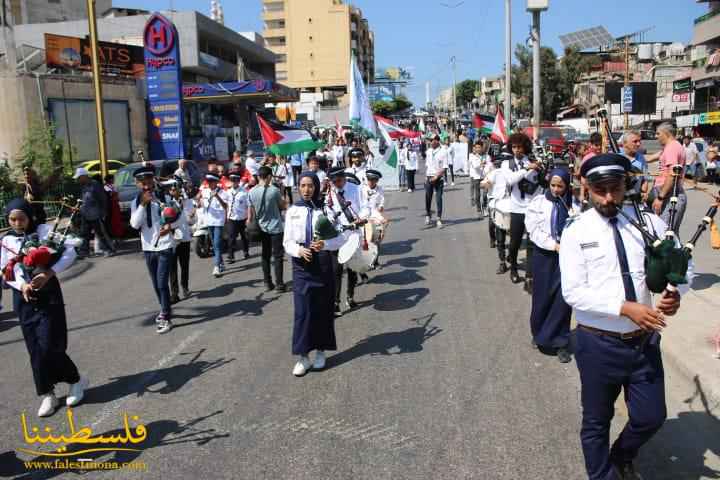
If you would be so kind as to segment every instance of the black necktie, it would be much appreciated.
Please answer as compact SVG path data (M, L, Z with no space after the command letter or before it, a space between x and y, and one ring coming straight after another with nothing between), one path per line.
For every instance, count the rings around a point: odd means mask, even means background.
M621 269L623 283L625 291L625 296L627 301L634 302L638 301L632 278L629 271L629 265L626 251L618 226L618 217L610 218L610 223L613 229L615 243Z

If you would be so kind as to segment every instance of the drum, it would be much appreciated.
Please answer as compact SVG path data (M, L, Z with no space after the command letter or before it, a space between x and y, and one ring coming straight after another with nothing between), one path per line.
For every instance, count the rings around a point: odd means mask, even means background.
M381 243L384 237L385 230L385 226L380 222L371 220L365 226L365 238L370 239L371 242L377 244Z
M338 255L338 260L340 264L344 264L348 262L353 256L357 250L361 248L361 236L359 232L352 232L348 237L346 241L343 245L339 250Z
M511 217L510 213L503 212L497 209L494 209L493 214L493 221L496 226L501 229L506 231L510 230Z
M363 244L362 238L359 248L355 252L355 253L346 264L348 268L358 273L365 273L371 270L378 256L378 248L376 244L368 242L366 248Z

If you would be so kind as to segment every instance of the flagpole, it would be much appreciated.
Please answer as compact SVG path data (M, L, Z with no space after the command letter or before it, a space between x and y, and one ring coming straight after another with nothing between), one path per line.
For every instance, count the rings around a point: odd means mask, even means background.
M507 126L511 125L511 64L512 60L511 55L511 0L506 0L505 3L506 14L505 18L506 22L506 39L505 72L505 105L504 118Z

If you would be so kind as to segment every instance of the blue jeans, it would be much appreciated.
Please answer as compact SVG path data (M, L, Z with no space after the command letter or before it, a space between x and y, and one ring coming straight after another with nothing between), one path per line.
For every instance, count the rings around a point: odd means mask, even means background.
M222 233L224 227L220 226L208 226L213 246L214 256L214 265L218 267L224 264L222 256Z
M443 211L443 198L444 182L442 177L437 180L433 183L430 182L430 177L427 177L425 185L425 197L426 215L431 217L431 206L434 192L436 195L437 218L441 219Z
M161 307L161 312L166 315L170 315L171 309L169 282L169 276L172 263L175 259L173 249L168 249L161 251L145 251L144 254L146 263L154 289Z

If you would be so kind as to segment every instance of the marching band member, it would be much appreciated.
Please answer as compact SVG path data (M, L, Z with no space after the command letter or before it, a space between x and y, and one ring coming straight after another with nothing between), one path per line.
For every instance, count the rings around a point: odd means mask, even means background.
M538 195L529 204L525 218L525 224L531 241L535 247L532 258L533 264L532 270L535 278L532 293L532 311L530 320L533 343L544 353L556 354L560 363L567 363L572 359L568 350L570 334L571 309L564 300L561 289L559 263L560 240L568 218L580 209L574 210L570 173L566 169L556 168L551 172L549 188L544 195Z
M485 194L481 187L481 183L485 175L488 164L492 165L492 161L487 153L487 145L481 140L474 144L472 152L469 156L469 174L471 181L471 206L475 206L478 218L482 219L484 217L483 206L483 198Z
M538 189L538 175L539 163L529 160L528 155L532 150L532 144L528 136L522 133L516 133L511 135L508 142L511 147L513 158L503 162L504 175L510 192L509 200L510 226L510 242L508 248L508 258L510 265L510 274L512 283L517 283L521 281L518 272L517 258L525 232L525 214L528 206ZM532 256L532 244L528 243L527 248L525 288L529 292L532 282L531 260Z
M497 247L498 255L500 262L496 274L501 275L507 273L508 269L506 253L506 238L508 232L499 225L496 221L495 216L507 211L509 208L509 198L507 181L505 175L506 171L501 167L504 162L503 156L498 156L493 163L493 169L488 172L482 183L489 192L488 196L489 200L488 204L490 214L489 231L491 248Z
M347 181L346 172L343 167L336 167L330 170L329 176L333 186L328 196L332 210L343 226L356 228L368 222L357 215L364 210L359 186ZM341 314L340 302L343 272L347 270L348 279L346 301L346 307L353 310L357 305L354 299L354 295L358 277L356 272L337 262L337 254L335 254L336 262L335 295L335 314Z
M155 193L154 167L149 165L137 169L134 174L137 185L140 190L136 198L131 204L131 211L130 224L135 230L140 230L141 244L151 281L161 308L160 312L156 318L156 333L163 334L172 329L169 278L170 269L175 258L174 253L175 241L172 232L174 225L170 224L161 225L162 215L162 205L167 202L167 198L159 199Z
M292 354L300 357L293 370L293 375L300 377L306 374L310 369L321 370L325 367L325 351L337 349L336 342L333 312L334 297L327 292L333 292L335 285L335 267L336 259L333 255L344 242L342 234L331 240L315 240L313 228L319 216L323 213L319 179L312 173L306 172L299 176L299 190L300 198L287 212L283 243L284 249L292 259L293 276L294 319L292 349ZM308 355L311 350L317 351L314 363L310 362Z
M0 252L0 266L6 284L13 289L13 305L18 318L29 355L37 394L41 399L38 416L43 417L51 415L59 404L54 392L55 384L63 382L71 385L66 400L67 406L72 407L80 403L88 383L86 377L81 377L76 366L67 353L67 323L63 297L57 274L68 268L77 256L74 246L69 245L63 250L60 258L45 268L36 268L31 279L30 273L22 268L23 263L33 252L22 255L21 251L29 236L36 234L39 241L46 240L51 230L50 226L44 223L36 224L33 207L25 200L18 198L8 203L5 212L11 230L2 238Z
M364 160L364 155L363 150L359 148L351 151L348 156L351 164L345 171L354 175L360 180L362 186L367 183L367 179L366 175L367 167L363 166Z
M176 234L175 258L171 264L170 277L171 305L180 301L178 279L178 264L181 271L180 285L182 286L183 298L187 298L190 296L189 285L189 273L192 238L191 224L194 223L194 200L184 194L182 185L177 182L173 182L170 191L170 195L181 212L176 223L177 227ZM192 184L187 184L191 188Z
M207 226L212 240L214 257L214 266L212 274L216 278L220 277L225 268L224 262L222 256L222 233L226 222L228 206L230 199L228 192L219 187L218 183L220 179L215 173L207 173L205 177L207 183L207 187L203 187L200 192L200 201L203 208Z
M230 199L228 209L228 237L229 242L228 263L232 265L235 261L235 253L238 234L240 235L245 260L249 258L249 243L246 234L246 226L248 206L248 195L246 187L242 182L242 175L240 171L230 170L229 177L232 183L232 187L228 192Z
M426 171L425 194L425 201L426 213L425 224L430 225L432 220L431 211L431 205L433 196L436 192L437 220L436 225L438 229L442 228L443 200L443 194L445 182L444 178L448 164L447 151L440 146L440 137L436 135L432 138L431 148L426 151Z
M385 200L384 191L382 187L377 184L383 175L378 170L370 169L366 171L367 185L363 185L360 190L361 194L361 203L364 209L361 213L361 218L366 218L378 225L381 230L380 235L376 243L378 248L378 254L372 268L377 268L379 264L379 253L380 245L383 239L383 230L388 222L388 220L384 214L384 206ZM367 279L367 274L361 274L361 277L365 283Z
M680 294L663 294L654 305L646 282L644 241L639 231L617 212L625 198L627 174L631 168L629 160L622 155L605 154L586 159L581 168L581 174L586 180L593 208L584 212L564 231L559 254L563 297L574 310L578 324L575 354L581 382L582 420L581 439L587 472L591 480L614 478L638 478L632 463L640 449L662 426L666 417L664 374L658 333L667 325L665 317L674 315L680 307ZM630 419L610 449L608 443L615 402L623 388ZM661 238L667 227L655 214L644 213L646 222ZM630 207L627 215L635 216Z

